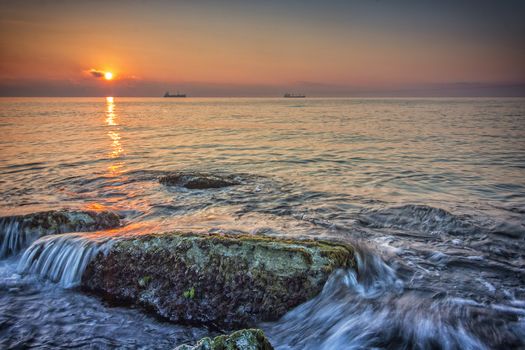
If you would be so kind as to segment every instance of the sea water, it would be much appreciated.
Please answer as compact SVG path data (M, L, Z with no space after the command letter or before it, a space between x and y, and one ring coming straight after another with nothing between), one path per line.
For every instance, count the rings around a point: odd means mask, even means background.
M330 278L320 295L288 313L279 321L260 324L277 349L361 349L438 348L453 349L524 348L525 341L525 99L499 98L374 99L188 98L2 98L0 102L0 212L3 216L63 208L117 211L124 219L126 234L177 229L208 232L226 232L345 240L357 247L357 271L339 271ZM23 252L0 260L0 347L85 348L168 348L216 334L216 330L171 324L134 309L110 305L74 289L89 258L121 234L116 230L107 233L58 235L41 238ZM170 171L240 174L247 180L241 185L221 189L197 190L162 186L156 179ZM0 234L16 235L16 227L6 222Z

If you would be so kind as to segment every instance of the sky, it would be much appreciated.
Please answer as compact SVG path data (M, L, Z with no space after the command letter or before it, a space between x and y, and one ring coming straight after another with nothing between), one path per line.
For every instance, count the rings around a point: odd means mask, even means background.
M313 96L525 96L525 1L515 0L488 1L484 0L334 0L198 1L99 1L35 0L13 1L0 0L0 96L161 96L166 91L181 91L193 96L279 96L286 92L298 92ZM106 72L113 72L113 80L103 79Z

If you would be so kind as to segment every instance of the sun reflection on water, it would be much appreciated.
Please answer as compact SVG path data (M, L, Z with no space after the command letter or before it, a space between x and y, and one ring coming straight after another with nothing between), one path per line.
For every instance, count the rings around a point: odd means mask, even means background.
M117 125L115 121L115 117L114 106L115 106L113 97L106 97L106 121L107 125L113 126Z
M112 150L110 153L110 157L113 158L118 158L123 151L120 141L120 134L117 132L113 131L109 131L108 134L112 141Z
M111 148L108 156L113 159L119 159L108 166L108 171L110 176L116 176L120 175L123 171L124 162L120 158L124 150L121 143L121 138L117 122L118 118L117 114L115 112L115 102L113 97L106 97L106 123L109 127L113 128L107 132L107 134L111 140Z

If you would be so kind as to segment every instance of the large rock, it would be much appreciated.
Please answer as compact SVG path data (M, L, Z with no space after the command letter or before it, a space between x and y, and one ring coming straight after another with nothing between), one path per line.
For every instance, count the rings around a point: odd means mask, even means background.
M229 335L222 335L212 339L208 337L202 339L193 346L187 345L182 345L175 348L174 350L273 350L272 346L261 329L244 329L235 332Z
M82 284L85 289L96 292L116 301L125 301L141 305L173 321L224 327L251 326L260 321L276 320L292 308L306 301L319 293L330 274L338 268L347 268L355 265L352 247L342 244L322 241L302 240L290 240L248 235L230 235L181 233L173 233L128 237L114 243L108 252L99 254L90 262L83 276Z
M188 189L205 189L226 187L240 184L239 178L233 175L216 174L197 172L174 172L159 178L159 182L164 185L184 187Z
M58 234L69 232L75 232L94 231L104 229L113 228L120 225L120 220L117 214L107 211L90 211L68 210L60 210L58 211L49 211L33 213L25 215L8 216L0 218L0 258L15 254L28 246L37 239L45 235Z

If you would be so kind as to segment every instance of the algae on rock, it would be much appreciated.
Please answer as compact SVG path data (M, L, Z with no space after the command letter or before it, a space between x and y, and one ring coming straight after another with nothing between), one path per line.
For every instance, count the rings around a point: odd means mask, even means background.
M273 350L272 346L261 329L244 329L235 332L229 335L224 335L218 336L213 339L206 337L197 342L194 346L186 345L180 345L173 350Z
M82 285L87 290L97 292L110 299L137 304L173 321L224 327L251 326L260 321L276 320L294 307L317 295L332 272L339 268L355 267L353 248L345 244L310 240L293 240L247 235L202 234L174 232L161 234L151 234L124 238L114 243L108 252L98 254L89 264L83 276ZM149 276L146 284L144 276Z

